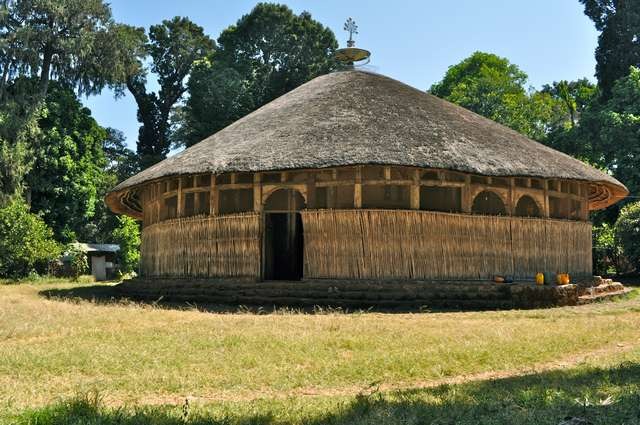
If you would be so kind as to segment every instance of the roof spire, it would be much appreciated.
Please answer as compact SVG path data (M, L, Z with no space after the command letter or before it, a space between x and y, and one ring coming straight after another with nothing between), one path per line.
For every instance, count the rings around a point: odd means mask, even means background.
M344 30L349 32L349 39L347 42L347 46L349 47L353 47L355 46L355 42L353 39L353 34L358 34L358 30L357 32L358 27L355 21L350 17L349 17L345 23L344 26Z
M335 57L338 61L343 63L348 68L353 68L357 65L364 65L368 62L371 55L369 51L355 47L355 40L353 39L353 35L358 33L358 27L355 21L350 16L345 23L343 29L349 33L349 38L347 42L347 48L338 49L335 54Z

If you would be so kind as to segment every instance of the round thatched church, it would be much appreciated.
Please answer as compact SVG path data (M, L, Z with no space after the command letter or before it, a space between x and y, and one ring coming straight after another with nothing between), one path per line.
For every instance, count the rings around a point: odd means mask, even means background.
M170 278L174 282L227 282L298 281L297 286L322 282L339 282L343 291L360 282L395 283L420 282L490 282L495 275L512 276L515 281L531 281L538 272L571 274L574 279L592 275L591 228L587 212L608 206L628 195L625 186L608 175L481 116L392 79L368 72L352 70L323 75L284 95L192 147L149 168L119 184L105 199L112 211L136 217L143 222L141 276L151 282Z

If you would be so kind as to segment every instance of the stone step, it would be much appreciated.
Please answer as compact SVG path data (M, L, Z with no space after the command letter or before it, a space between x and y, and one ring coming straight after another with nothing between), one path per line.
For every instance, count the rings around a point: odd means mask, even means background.
M603 292L593 295L582 295L578 297L578 305L582 305L595 302L608 300L615 299L619 297L623 296L631 292L632 290L628 288L622 288L624 289L612 292Z

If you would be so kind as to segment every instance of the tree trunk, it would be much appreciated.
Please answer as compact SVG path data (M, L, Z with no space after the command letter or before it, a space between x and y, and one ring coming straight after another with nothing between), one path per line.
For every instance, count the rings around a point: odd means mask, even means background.
M45 48L44 53L41 72L39 85L40 89L40 96L43 100L47 95L50 77L51 66L53 55L53 49L49 43Z
M13 60L12 60L8 58L6 59L4 67L1 81L0 82L0 102L4 101L5 95L6 85L10 69L13 67Z

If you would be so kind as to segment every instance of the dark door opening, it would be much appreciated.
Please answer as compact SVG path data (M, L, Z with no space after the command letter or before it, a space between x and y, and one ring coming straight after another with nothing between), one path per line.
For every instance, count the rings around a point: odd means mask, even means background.
M300 280L303 276L303 250L304 248L302 218L300 213L290 212L282 213L265 213L265 233L264 246L265 261L264 276L265 280Z

